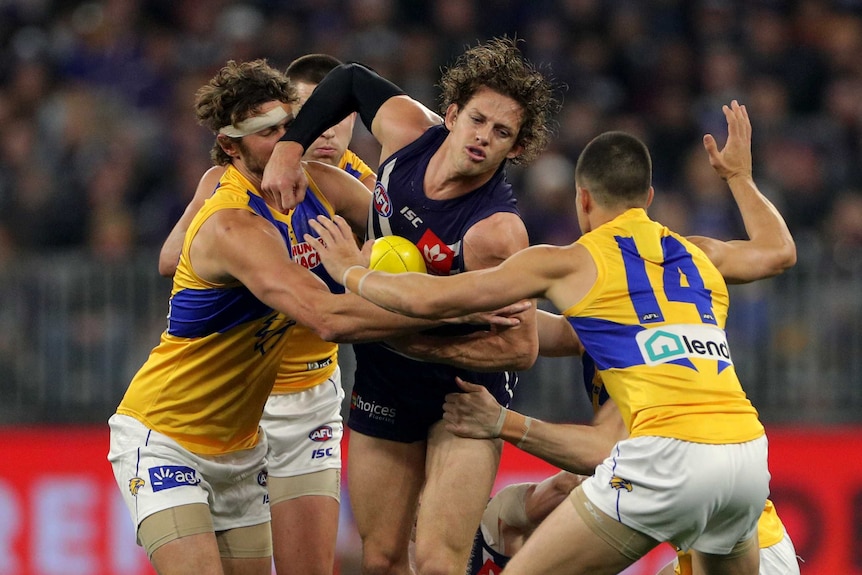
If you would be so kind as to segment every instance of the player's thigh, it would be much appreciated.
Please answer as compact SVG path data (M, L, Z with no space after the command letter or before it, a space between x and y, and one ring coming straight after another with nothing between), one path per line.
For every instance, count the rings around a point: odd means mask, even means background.
M756 533L752 537L737 544L729 554L723 555L705 553L692 549L692 567L693 573L705 575L759 575L760 552Z
M215 534L211 531L187 536L180 539L174 539L158 547L151 556L151 562L159 575L184 575L216 573L221 573L223 568L219 554Z
M417 524L417 560L421 563L423 558L438 551L469 552L472 542L491 492L499 463L502 446L501 440L478 440L457 437L446 431L442 421L432 426L429 436L426 460L426 477Z
M781 541L769 547L761 548L760 553L760 575L800 575L799 561L793 543L789 536L785 533Z
M350 438L347 478L351 507L364 548L370 545L393 548L406 548L415 518L417 500L424 481L426 441L404 443L372 437L353 431Z
M276 569L279 575L315 575L332 574L339 521L339 501L331 495L305 494L301 496L283 499L271 506L272 524L272 531ZM326 474L334 474L336 470L326 470ZM285 479L276 478L279 483Z
M628 540L624 545L642 547L658 544L657 543L623 525L593 506L580 494L580 499L574 494L583 490L579 487L546 518L526 541L524 545L512 558L505 570L506 575L520 575L546 573L565 575L608 575L618 573L634 561L616 548L622 540ZM608 542L609 538L615 541L614 545Z

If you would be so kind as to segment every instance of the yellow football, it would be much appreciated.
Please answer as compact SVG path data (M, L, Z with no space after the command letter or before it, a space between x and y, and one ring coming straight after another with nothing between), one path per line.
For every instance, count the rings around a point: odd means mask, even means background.
M370 263L370 269L392 273L413 272L427 273L427 268L423 257L418 247L409 240L400 236L391 235L378 238L373 242Z

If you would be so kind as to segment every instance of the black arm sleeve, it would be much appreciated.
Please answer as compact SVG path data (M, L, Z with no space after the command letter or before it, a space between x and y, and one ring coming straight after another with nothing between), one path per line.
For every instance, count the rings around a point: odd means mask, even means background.
M383 103L390 98L404 93L398 86L383 78L368 68L356 63L349 63L338 66L326 75L305 103L280 141L294 141L300 143L305 150L325 131L339 122L353 112L359 112L361 120L370 131L372 120Z

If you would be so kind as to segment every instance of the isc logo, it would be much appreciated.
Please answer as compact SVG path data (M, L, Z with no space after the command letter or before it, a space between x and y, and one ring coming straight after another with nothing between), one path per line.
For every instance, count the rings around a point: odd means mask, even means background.
M333 438L334 435L331 427L327 425L324 425L310 432L308 436L310 440L317 442L325 442Z
M312 450L311 459L319 459L329 457L331 457L333 448L329 447L327 448L321 448Z

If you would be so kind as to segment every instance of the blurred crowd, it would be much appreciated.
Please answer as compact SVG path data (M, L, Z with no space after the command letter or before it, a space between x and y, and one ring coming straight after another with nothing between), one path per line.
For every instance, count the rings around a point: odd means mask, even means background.
M104 260L122 259L136 250L158 247L189 199L208 164L212 135L196 124L192 104L194 93L225 61L264 57L281 68L303 53L322 52L368 64L434 109L440 70L469 45L498 34L519 37L526 57L556 79L563 103L552 147L529 167L510 170L533 242L563 243L577 239L577 224L567 216L573 190L573 162L585 142L606 129L623 129L641 136L653 150L657 198L651 215L680 231L732 238L744 233L731 196L709 165L700 139L705 132L724 140L721 106L734 98L747 105L754 125L755 177L764 192L782 209L800 246L800 263L804 265L808 246L818 246L835 268L856 267L862 257L862 0L433 0L104 0L98 1L0 0L0 260L17 254L82 248ZM360 127L353 147L373 167L378 162L372 137Z

